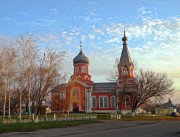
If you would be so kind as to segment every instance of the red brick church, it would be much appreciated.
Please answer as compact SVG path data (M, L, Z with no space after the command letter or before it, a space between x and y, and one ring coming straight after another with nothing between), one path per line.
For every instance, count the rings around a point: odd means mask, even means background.
M130 104L131 98L130 93L131 95L133 91L132 89L134 78L134 66L128 49L128 45L127 43L128 39L126 35L124 30L124 36L122 39L123 43L123 47L122 52L120 57L120 61L118 65L118 74L117 81L115 82L108 82L94 83L90 74L89 73L89 68L90 62L88 57L83 53L81 42L80 45L81 48L79 54L73 59L74 73L71 77L69 82L65 84L59 86L53 90L59 93L60 93L60 97L58 93L58 98L61 98L61 100L64 100L64 106L60 106L64 111L71 112L84 112L91 113L89 112L106 113L126 113L131 112L131 109ZM55 101L57 93L52 96L52 100Z

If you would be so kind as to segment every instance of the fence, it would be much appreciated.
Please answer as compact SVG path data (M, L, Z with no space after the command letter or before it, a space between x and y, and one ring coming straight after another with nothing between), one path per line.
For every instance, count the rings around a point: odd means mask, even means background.
M37 114L37 116L33 115L32 114L31 119L26 115L22 116L21 122L18 116L16 117L12 116L10 120L8 117L6 117L4 119L4 121L0 120L3 121L0 123L5 124L21 123L28 123L32 122L36 123L40 122L53 121L65 121L80 120L90 120L97 119L97 114L56 114L52 115L42 115L38 116Z

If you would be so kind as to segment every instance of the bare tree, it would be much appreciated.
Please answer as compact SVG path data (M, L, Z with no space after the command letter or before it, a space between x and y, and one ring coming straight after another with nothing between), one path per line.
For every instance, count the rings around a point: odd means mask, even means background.
M107 80L110 81L117 81L118 75L118 66L120 59L121 58L117 58L116 57L115 62L113 66L113 70L111 71L110 72L108 76L107 75Z
M26 112L30 113L29 114L31 120L31 100L32 84L33 79L35 75L34 69L35 70L38 57L37 47L34 40L32 36L29 36L29 43L27 48L26 46L27 50L28 51L29 51L26 56L27 56L27 60L26 58L27 64L26 75L26 79L27 83L26 81L27 86L24 90L24 102L26 105ZM28 110L27 108L28 106Z
M124 78L124 88L122 93L118 95L120 108L121 108L122 103L126 101L124 97L125 97L126 94L130 96L131 97L130 104L131 107L133 112L140 106L147 103L153 98L155 98L159 100L163 100L163 98L174 93L173 82L168 76L167 74L163 73L157 73L150 71L143 71L141 68L139 72L138 73L137 64L138 63L133 63L135 68L135 74L134 83L132 87L128 87L126 82L126 78ZM110 74L107 79L110 81L116 81L118 78L118 70L119 58L116 58L114 66L114 69Z
M7 98L8 100L8 112L9 120L11 117L11 98L12 84L14 81L15 74L14 67L16 55L15 50L16 49L12 48L13 44L13 41L6 41L6 40L2 43L1 51L0 55L1 54L0 68L1 72L0 70L1 79L2 78L0 83L1 87L1 90L4 91L4 95L3 112L3 121L6 114L6 108Z
M168 95L172 95L174 93L173 82L167 75L166 73L157 73L150 71L144 71L141 69L138 75L135 76L134 91L131 95L131 103L132 111L134 111L140 106L146 103L149 99L156 98L161 100Z
M59 112L61 113L66 111L67 109L66 93L66 88L67 84L62 84L58 85L51 91L52 95L52 99L51 106L54 112Z
M36 107L36 112L39 114L43 101L47 101L50 94L51 89L52 89L56 86L64 81L67 75L63 73L63 61L65 56L65 52L59 52L56 50L52 50L46 49L44 56L37 52L38 47L35 42L33 36L27 33L26 35L20 35L17 40L7 45L6 41L0 37L0 90L0 97L1 105L3 102L3 112L5 117L7 109L7 105L9 102L9 118L12 110L18 113L21 122L22 108L23 104L27 105L26 106L26 112L29 112L31 119L31 111L30 105L32 102L32 107L35 103ZM19 109L16 108L19 107Z
M22 100L23 90L26 91L27 91L26 88L29 87L29 97L30 95L30 87L31 75L32 69L31 69L33 64L32 63L33 51L33 47L35 44L34 40L32 36L33 35L31 35L27 33L25 36L20 35L16 42L17 48L17 55L18 59L17 64L17 74L18 74L17 78L19 93L19 117L21 121L22 109ZM29 75L29 79L27 78ZM30 97L29 98L30 100Z
M65 54L64 52L58 52L54 50L49 50L48 48L45 54L44 52L44 56L39 56L39 59L36 68L36 72L35 77L33 83L33 91L32 96L33 104L37 103L36 104L36 113L39 114L40 114L40 110L42 109L42 103L47 101L49 98L51 90L57 85L65 81L66 75L62 73L63 66L62 65L62 64Z

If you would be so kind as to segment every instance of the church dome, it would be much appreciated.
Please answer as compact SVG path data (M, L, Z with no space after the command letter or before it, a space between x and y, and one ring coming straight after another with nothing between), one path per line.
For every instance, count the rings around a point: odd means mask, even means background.
M126 44L128 40L128 36L127 38L124 30L124 38L123 36L122 41Z
M81 50L77 56L73 59L73 62L74 64L81 63L89 64L89 58L86 56L84 54L82 50L81 48Z

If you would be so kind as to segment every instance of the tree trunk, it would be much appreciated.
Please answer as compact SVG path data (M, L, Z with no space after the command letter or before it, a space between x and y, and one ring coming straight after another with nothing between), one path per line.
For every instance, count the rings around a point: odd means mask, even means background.
M6 100L7 96L6 98L7 94L5 90L4 96L4 100L3 113L3 122L4 120L4 119L6 115Z
M136 108L132 108L132 115L134 118L135 114Z
M20 101L19 106L19 118L21 123L22 117L22 85L20 88L20 92L19 103Z
M35 107L34 109L35 105L34 107L35 104L33 100L32 105L32 113L35 113Z
M40 114L41 107L39 105L37 108L37 115L41 115Z
M28 105L29 118L31 119L31 110L30 101L31 103L30 96L30 92L31 88L29 84L28 95L28 102L29 100Z
M28 84L29 82L28 91L28 99L29 103L27 104L29 104L28 108L29 112L28 110L29 114L29 118L31 119L31 105L30 107L31 99L31 69L30 67L30 71L29 78L30 76L29 80Z
M8 119L11 120L11 94L9 89L9 106L8 111L9 109L8 115Z

